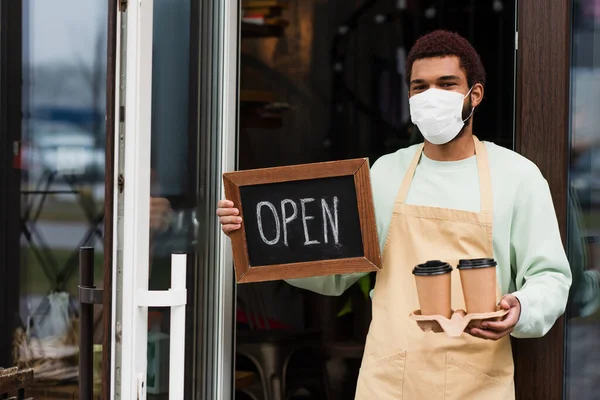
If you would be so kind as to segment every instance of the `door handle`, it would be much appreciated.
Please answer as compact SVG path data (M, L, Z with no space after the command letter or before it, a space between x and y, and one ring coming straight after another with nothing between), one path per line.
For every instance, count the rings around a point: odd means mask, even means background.
M171 260L171 288L164 291L159 291L137 290L137 307L171 307L170 324L170 335L169 346L170 350L169 365L169 399L176 400L180 400L184 398L184 384L185 336L185 315L187 300L186 278L187 262L187 254L173 254Z
M103 290L95 288L94 283L94 247L81 247L79 253L79 269L80 274L78 287L79 291L80 312L79 341L79 399L93 399L93 346L94 314L93 316L94 304L103 304Z

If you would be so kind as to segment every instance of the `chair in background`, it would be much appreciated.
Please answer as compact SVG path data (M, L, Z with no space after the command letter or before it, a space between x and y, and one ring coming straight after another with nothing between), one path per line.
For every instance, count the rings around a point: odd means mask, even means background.
M257 369L264 400L287 400L296 390L303 389L311 394L311 399L319 399L326 400L330 398L324 352L322 332L315 330L271 329L262 296L252 284L238 285L238 294L239 306L245 313L248 319L249 330L237 330L237 343L236 354L250 360ZM252 398L259 400L257 387L241 390Z

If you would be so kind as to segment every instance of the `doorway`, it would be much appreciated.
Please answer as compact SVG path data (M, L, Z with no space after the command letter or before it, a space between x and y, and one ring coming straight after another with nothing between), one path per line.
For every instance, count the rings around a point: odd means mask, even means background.
M450 1L274 1L267 8L263 1L241 1L241 43L239 109L239 169L248 169L365 157L372 163L381 156L423 140L410 121L405 81L405 57L416 39L427 32L441 28L455 31L469 39L480 54L487 74L486 98L475 120L474 131L482 139L514 150L516 1L477 2L468 0ZM369 294L376 277L372 274L363 278L339 296L324 296L280 282L273 282L238 285L236 321L236 367L257 375L255 382L237 391L238 399L254 398L263 388L260 377L269 375L268 368L286 363L288 372L276 371L280 384L268 390L285 392L267 394L287 398L315 398L348 399L353 398L365 340L371 318ZM279 349L282 359L267 358L268 349ZM287 344L292 336L298 345L291 350Z

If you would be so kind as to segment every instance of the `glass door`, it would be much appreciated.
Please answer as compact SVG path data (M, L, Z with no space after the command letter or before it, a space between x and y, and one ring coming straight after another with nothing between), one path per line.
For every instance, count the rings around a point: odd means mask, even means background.
M118 30L115 143L113 308L112 325L112 399L148 398L153 399L178 399L230 398L233 382L232 348L233 344L233 270L227 244L221 235L215 213L217 201L222 197L221 173L234 168L237 72L237 9L228 2L205 2L198 0L145 0L121 2L116 26Z

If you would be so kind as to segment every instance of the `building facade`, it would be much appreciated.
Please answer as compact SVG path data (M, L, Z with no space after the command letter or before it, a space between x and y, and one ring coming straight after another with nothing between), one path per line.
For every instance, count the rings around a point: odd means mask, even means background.
M417 37L436 28L453 29L469 39L480 53L487 72L486 98L474 121L478 136L519 152L537 164L549 183L574 277L568 312L543 339L513 341L518 399L594 399L600 371L600 266L598 262L600 218L600 134L597 108L600 103L600 3L596 0L425 0L421 1L275 0L158 0L60 1L4 0L0 2L0 308L0 366L34 367L36 377L35 398L55 399L78 390L78 253L81 246L95 247L95 285L103 290L103 304L94 308L95 384L98 398L131 399L141 393L150 398L223 399L252 397L265 389L260 379L267 347L280 350L292 336L311 357L290 358L290 370L277 380L298 398L349 399L352 395L370 317L370 305L363 292L374 285L372 275L339 298L325 298L276 282L235 286L229 241L222 234L214 211L223 193L221 175L227 171L361 157L376 158L419 141L408 114L404 58ZM187 291L183 297L166 292L184 278ZM328 383L311 384L324 376Z

